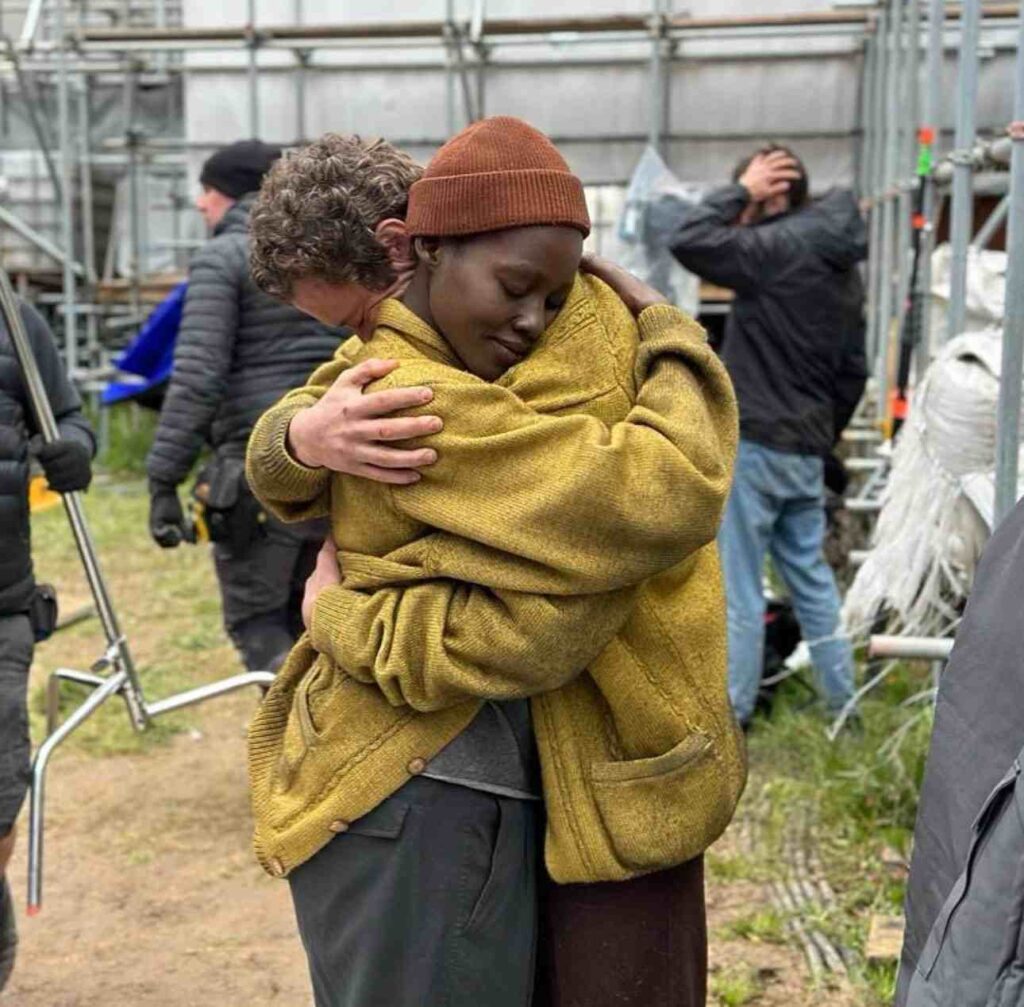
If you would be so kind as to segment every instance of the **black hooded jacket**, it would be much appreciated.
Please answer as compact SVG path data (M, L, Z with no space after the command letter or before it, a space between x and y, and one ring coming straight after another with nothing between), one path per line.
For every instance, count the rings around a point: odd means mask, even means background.
M30 546L30 522L28 498L29 469L29 442L39 431L12 342L5 326L0 322L0 617L27 611L35 589ZM91 430L81 410L81 399L64 371L53 336L42 317L24 302L20 307L22 319L61 438L78 441L94 453L95 444Z
M333 355L345 333L341 330L323 326L301 312L266 295L255 284L249 272L249 209L256 194L247 195L231 207L215 230L213 238L193 257L181 325L176 343L173 371L154 442L146 463L151 483L173 487L185 479L205 444L243 454L250 433L261 414L288 391L303 384L310 373Z
M734 224L750 198L746 189L737 183L712 192L701 204L690 208L670 247L681 265L709 281L735 290L736 297L726 328L722 357L737 391L742 438L780 451L827 456L860 400L867 376L864 341L863 286L857 265L866 255L866 233L856 202L850 192L838 189L805 206L749 227Z

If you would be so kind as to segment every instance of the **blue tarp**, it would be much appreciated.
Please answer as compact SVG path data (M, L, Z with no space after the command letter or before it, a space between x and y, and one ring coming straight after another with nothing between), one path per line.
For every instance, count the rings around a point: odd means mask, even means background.
M102 402L107 405L130 399L151 391L166 382L170 376L173 364L173 355L188 282L181 282L149 315L133 342L115 360L115 365L124 375L124 379L110 382L103 391Z

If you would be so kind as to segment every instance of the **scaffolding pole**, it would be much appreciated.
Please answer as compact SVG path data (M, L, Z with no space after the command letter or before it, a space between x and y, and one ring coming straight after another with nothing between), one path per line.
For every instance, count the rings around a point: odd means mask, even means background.
M930 147L928 153L933 161L941 133L941 103L944 56L943 35L945 18L944 0L929 0L927 55L922 91L921 144ZM921 346L925 361L930 361L932 354L931 325L931 266L940 206L934 170L925 173L922 211L924 219L918 293L920 307L919 320Z
M891 0L886 46L889 54L888 84L884 89L886 100L885 125L883 135L884 153L883 194L883 215L881 229L881 247L878 304L878 336L875 368L877 416L883 420L887 413L889 374L889 355L892 333L897 202L899 183L898 165L900 132L900 104L899 85L901 76L900 29L901 15L900 8L901 0Z
M963 331L966 315L966 292L968 255L973 226L973 163L970 151L975 140L976 124L975 113L977 97L981 8L980 0L967 0L962 8L955 138L953 155L953 176L951 214L951 260L950 299L947 329L947 339Z
M878 20L872 23L871 32L866 38L864 44L860 98L861 139L858 161L858 193L861 199L869 200L874 196L872 171L875 141L874 126L874 108L877 85L876 78L878 67L877 47L875 43Z
M901 112L897 156L897 229L895 290L896 329L902 342L907 316L907 305L911 267L912 228L911 223L912 194L914 183L910 173L914 163L914 143L917 120L915 87L918 62L916 58L919 36L919 21L915 17L915 12L919 11L917 0L901 1L900 32L901 72L898 84L898 99Z
M66 47L63 43L67 33L66 0L56 0L56 30L62 43L58 56L58 130L61 165L61 188L60 192L62 244L65 252L62 264L64 342L65 348L65 365L69 373L73 375L78 371L78 355L76 313L76 279L72 263L74 259L74 223L73 176L75 155L72 147L71 124L70 80Z
M247 68L249 101L248 105L250 138L254 140L259 139L260 133L259 83L258 78L259 67L258 62L259 35L256 28L256 0L247 0L248 21L247 30L248 61Z
M485 38L486 0L474 0L473 10L469 28L469 41L476 58L476 67L475 82L476 86L475 103L475 119L484 118L487 114L487 69L489 48Z
M307 94L307 82L308 70L312 55L309 49L301 49L295 51L295 67L294 76L296 116L296 137L300 140L305 140L308 135L306 106ZM293 0L293 17L296 25L301 25L304 20L304 0Z
M131 285L130 301L133 315L138 316L141 312L141 278L144 254L142 231L142 213L140 187L140 153L141 139L135 122L136 118L138 90L137 67L132 65L126 75L124 93L125 140L128 150L128 171L127 178L129 258L129 281Z
M870 162L868 166L870 204L867 309L868 328L867 335L867 359L872 362L876 359L879 337L878 312L881 273L879 266L881 246L881 235L884 152L882 132L884 122L885 90L888 78L888 54L886 45L887 37L888 16L884 7L879 13L870 42L874 50L873 71L875 82L872 90Z
M665 139L669 132L668 121L669 77L671 65L670 55L666 50L666 25L670 15L670 0L652 0L651 23L650 88L649 117L649 136L648 143L664 157L665 153L664 147Z
M1022 391L1022 362L1024 358L1024 0L1022 0L1021 20L1019 29L1014 98L1014 124L1011 128L1012 143L1008 241L1008 262L1006 282L1006 300L998 411L994 528L1006 517L1016 504L1018 487L1018 462L1020 446L1020 418Z

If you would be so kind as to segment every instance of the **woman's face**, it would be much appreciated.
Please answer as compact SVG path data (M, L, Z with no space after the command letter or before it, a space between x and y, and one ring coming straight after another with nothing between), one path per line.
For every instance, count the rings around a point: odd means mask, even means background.
M432 320L469 372L491 382L526 357L567 299L580 264L583 237L575 228L555 226L530 226L456 240L426 239L418 244L429 272L429 304Z

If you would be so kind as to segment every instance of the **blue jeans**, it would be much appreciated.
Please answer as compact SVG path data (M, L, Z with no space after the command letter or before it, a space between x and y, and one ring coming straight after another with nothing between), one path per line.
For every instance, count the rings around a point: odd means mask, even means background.
M762 584L766 554L789 591L803 637L808 642L819 688L829 709L837 712L853 694L853 659L850 641L840 633L840 603L834 576L822 553L825 530L823 463L820 457L779 452L741 439L733 485L719 539L727 594L730 696L737 717L743 724L752 718L763 668L765 598Z

